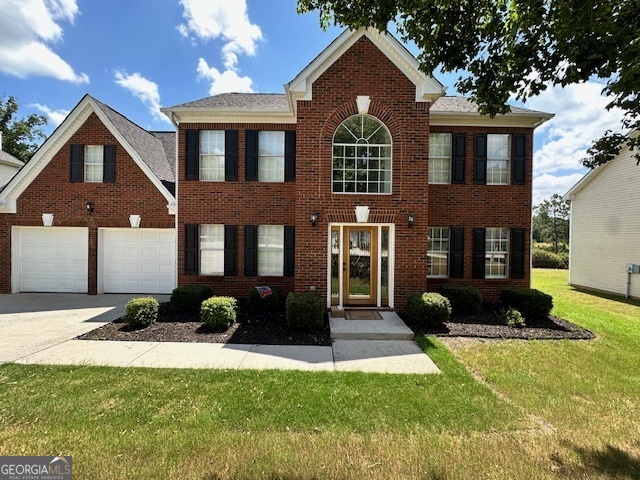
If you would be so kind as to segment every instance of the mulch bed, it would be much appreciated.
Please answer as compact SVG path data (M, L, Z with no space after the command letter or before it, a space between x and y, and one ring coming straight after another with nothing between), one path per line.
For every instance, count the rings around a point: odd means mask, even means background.
M222 332L205 329L199 320L197 313L183 312L177 312L172 309L170 303L166 302L160 305L158 321L146 328L134 329L125 324L122 318L82 335L76 338L85 340L147 341L154 342L192 342L279 345L308 345L327 346L331 345L329 326L327 322L324 328L311 332L305 332L293 331L288 328L284 313L248 314L246 310L241 308L238 315L238 321L233 323L228 330Z

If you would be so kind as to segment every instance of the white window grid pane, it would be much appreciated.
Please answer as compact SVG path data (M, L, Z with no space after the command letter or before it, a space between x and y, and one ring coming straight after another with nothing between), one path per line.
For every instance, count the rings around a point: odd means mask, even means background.
M429 162L429 171L428 173L429 183L436 184L446 184L450 183L451 158L442 158L430 157Z
M260 225L258 228L258 276L284 276L284 226Z
M429 141L429 157L451 157L451 134L447 133L434 133L430 134Z
M485 263L485 277L507 278L507 271L509 251L509 229L505 228L486 228Z
M506 134L487 134L487 184L508 184L510 181L510 162L511 158L510 135Z
M200 132L200 180L205 181L224 181L225 177L225 133L221 130L204 130Z
M94 182L96 183L103 182L103 154L104 156L103 146L92 146L86 145L84 152L84 182Z
M429 227L428 232L427 273L428 276L435 277L444 277L448 276L448 263L450 243L449 228L445 227Z
M221 130L205 130L200 132L200 154L205 155L225 155L225 132Z
M224 275L224 225L200 225L200 274L205 275Z
M285 168L284 155L284 151L285 135L283 131L260 131L258 134L259 139L258 180L264 182L284 182L284 172Z
M276 157L260 156L258 163L258 180L262 182L284 182L284 157Z
M509 160L487 160L487 184L509 184Z

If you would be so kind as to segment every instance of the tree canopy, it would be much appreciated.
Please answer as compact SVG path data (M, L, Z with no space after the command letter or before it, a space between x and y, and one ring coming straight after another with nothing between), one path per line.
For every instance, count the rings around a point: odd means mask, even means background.
M480 113L492 116L509 112L507 102L511 95L522 102L551 86L564 86L595 79L603 83L603 94L612 97L607 109L618 107L625 112L620 130L640 129L640 0L317 0L298 0L298 12L318 11L323 29L333 23L355 29L370 26L384 32L390 22L395 22L402 41L413 41L421 51L418 59L424 72L433 72L440 66L442 71L464 71L455 84L458 91L469 96L479 105ZM638 151L636 155L640 163L640 136L633 138L607 130L589 149L590 158L581 161L590 168L606 162L618 154L624 142Z
M29 161L39 146L39 140L45 139L46 135L41 127L47 124L46 116L31 114L24 118L19 119L14 118L18 110L19 106L17 100L12 96L6 97L0 95L0 130L2 133L2 150L25 162Z
M569 202L563 200L562 196L556 193L549 198L544 200L533 209L533 239L539 242L550 242L553 246L553 252L558 254L563 246L568 246L569 240L569 231L570 211Z

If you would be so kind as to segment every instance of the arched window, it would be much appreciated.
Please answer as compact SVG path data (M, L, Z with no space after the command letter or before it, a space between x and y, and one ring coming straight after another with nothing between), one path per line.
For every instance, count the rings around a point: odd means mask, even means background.
M333 142L332 193L374 193L387 194L391 193L392 154L392 145L391 136L385 125L375 118L368 115L354 115L343 122L337 129L334 135Z

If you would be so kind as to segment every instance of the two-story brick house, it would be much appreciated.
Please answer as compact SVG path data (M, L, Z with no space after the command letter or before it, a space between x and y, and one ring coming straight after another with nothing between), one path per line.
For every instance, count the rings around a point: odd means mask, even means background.
M407 292L434 290L443 280L475 284L488 300L496 300L501 290L510 285L529 286L533 130L552 115L514 107L511 113L493 118L479 116L475 104L461 97L444 97L444 88L437 80L419 71L417 60L392 36L371 30L345 31L286 86L284 94L223 94L163 109L177 127L177 284L203 283L212 285L215 292L245 297L253 285L281 286L285 291L318 291L330 305L403 308Z

